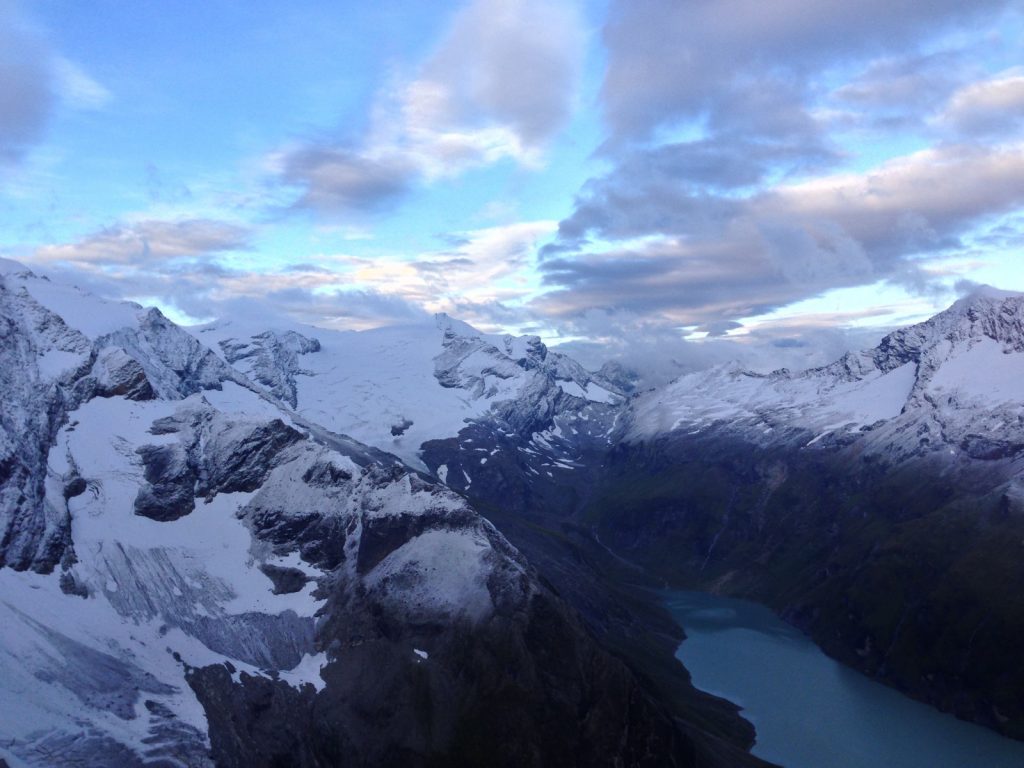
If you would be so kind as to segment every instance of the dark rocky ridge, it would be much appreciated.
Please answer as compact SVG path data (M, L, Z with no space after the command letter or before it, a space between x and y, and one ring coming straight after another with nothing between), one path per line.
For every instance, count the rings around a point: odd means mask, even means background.
M643 647L661 621L654 596L637 595L631 584L671 585L758 600L812 636L826 652L850 666L941 709L1018 738L1024 737L1024 669L1010 650L1024 629L1024 577L1020 568L1020 542L1024 540L1024 494L1017 478L1024 469L1024 456L1013 446L970 450L956 458L934 452L897 461L865 451L856 441L803 450L814 434L790 434L789 446L746 441L741 432L726 425L694 434L677 433L654 441L575 456L576 469L551 478L536 469L544 459L505 447L474 471L467 493L581 612L606 647L616 647L641 674L675 651L671 640L659 648ZM428 462L458 469L474 456L452 440L428 445ZM489 440L481 427L467 429L472 448L502 446L500 431ZM718 733L735 731L723 718ZM714 709L703 703L702 718ZM680 712L694 705L681 701Z
M327 600L317 627L316 644L331 660L321 674L327 685L321 691L243 674L236 681L222 664L190 670L188 681L207 711L215 762L223 766L320 765L695 765L696 748L654 699L639 686L626 666L602 651L555 594L537 582L523 559L496 530L449 493L397 468L368 465L358 477L350 471L329 471L323 449L300 443L265 461L266 481L243 512L256 534L282 553L298 551L303 559L327 570L317 589ZM494 548L486 588L494 608L479 618L451 615L412 601L402 591L423 578L408 570L383 579L373 577L381 563L432 531L478 531ZM393 487L403 484L425 504L415 515L393 506ZM427 659L412 651L423 648Z
M251 347L223 348L244 370L237 372L157 313L138 313L138 324L90 342L25 295L12 299L7 333L28 338L9 358L25 370L2 384L17 392L46 391L47 407L13 414L0 436L0 489L22 504L1 545L25 566L44 571L64 559L68 593L103 596L123 615L159 617L220 653L265 671L238 673L229 662L190 667L188 683L207 708L214 756L223 765L443 764L650 765L759 765L746 752L753 733L729 704L695 691L672 654L681 636L651 590L666 581L760 599L809 632L833 655L921 698L1017 736L1021 728L1020 667L1000 650L1023 630L1016 542L1022 541L1019 440L1012 427L997 434L967 428L922 395L900 418L822 437L778 417L768 438L745 423L714 424L623 443L615 424L625 408L569 395L593 381L621 394L629 385L615 369L593 375L534 340L468 340L450 328L435 370L438 382L482 397L502 390L501 382L529 373L517 399L499 403L455 438L425 443L424 462L474 503L473 508L392 457L282 410L282 419L226 417L197 396L228 381L293 406L298 355L314 351L312 340L261 333ZM34 447L40 460L19 465L18 420L52 436L76 406L94 397L175 400L194 396L175 416L154 422L151 434L175 440L138 447L143 473L134 508L162 527L203 511L222 494L254 493L238 512L255 537L251 554L275 594L302 593L313 579L325 604L317 617L221 610L231 592L189 582L166 553L125 547L102 556L116 588L77 578L66 506L90 487L73 463L52 489L40 484L34 507L24 479L45 468L47 443ZM1015 310L974 304L931 325L892 335L879 349L806 374L773 373L766 381L809 377L851 379L912 363L921 386L942 361L934 340L995 339L1012 352L1020 323ZM486 546L488 612L472 617L454 613L420 588L429 582L429 549L402 561L424 539L468 533ZM314 650L326 654L325 688L288 684L282 675ZM36 361L53 349L82 359L57 382L43 382ZM297 556L303 568L273 566L267 558ZM963 450L954 460L939 453L952 444ZM145 706L152 715L164 706L155 695ZM496 741L510 748L495 757Z
M214 758L220 766L404 765L409 766L646 766L694 765L694 750L638 688L626 668L597 649L554 598L537 593L523 613L509 606L478 627L464 624L408 627L380 604L334 610L326 634L346 638L336 660L322 672L328 686L321 693L243 675L235 684L222 666L195 670L188 680L209 713ZM431 649L426 660L410 652L411 646Z
M48 573L60 562L74 560L66 500L60 505L45 490L47 456L58 429L66 422L68 413L94 397L122 397L133 400L146 400L157 396L175 400L206 388L220 388L221 382L237 375L190 335L165 319L157 309L139 310L137 327L126 328L92 341L33 298L26 288L0 275L0 387L4 404L0 417L0 566ZM56 377L39 365L46 356L62 355L75 361ZM14 276L36 279L29 271ZM67 482L71 487L77 479L69 476Z

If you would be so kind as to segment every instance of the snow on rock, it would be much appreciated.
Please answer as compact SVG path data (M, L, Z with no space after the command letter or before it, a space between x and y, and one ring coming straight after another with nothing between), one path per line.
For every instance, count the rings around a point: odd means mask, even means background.
M476 532L461 532L454 535L443 531L431 530L413 538L391 553L376 567L366 581L369 588L381 595L383 600L399 600L401 609L418 620L441 615L465 615L477 621L493 609L486 582L492 571L487 556L493 552L486 537Z
M10 765L135 764L145 759L195 766L212 765L208 725L194 676L198 669L229 668L228 684L244 687L253 679L324 691L323 669L336 662L337 638L322 635L345 616L391 615L391 621L485 620L498 604L524 605L537 588L521 556L457 494L332 431L338 427L379 437L398 422L425 438L487 408L459 390L445 389L433 375L441 330L434 328L432 346L413 336L327 334L324 348L303 333L260 333L243 344L219 343L220 355L154 310L103 301L7 262L0 264L0 467L0 712L0 754ZM411 358L420 362L421 378L383 388L381 375L405 376ZM326 429L308 418L331 413L340 404ZM407 420L407 408L426 400L424 413ZM379 352L386 362L381 371L372 368ZM431 395L416 394L427 383Z
M618 403L622 398L593 381L588 382L585 388L574 381L564 381L558 380L557 384L566 393L574 397L593 402L608 403Z
M1005 455L1024 445L1024 295L981 289L929 320L887 335L876 348L847 355L830 365L797 373L782 370L762 376L727 365L684 376L664 387L643 394L632 404L622 433L626 440L637 440L677 430L693 432L717 425L758 435L760 443L789 438L788 427L813 435L806 446L821 445L831 436L862 437L872 449L903 454L951 448L979 456Z
M493 417L524 433L543 428L565 407L565 392L577 393L585 403L612 403L620 399L611 382L602 384L570 358L548 350L538 337L483 334L468 325L442 314L431 324L390 327L359 332L342 332L302 327L259 329L225 321L197 329L198 337L222 349L225 359L311 422L396 455L412 466L423 468L419 452L425 441L454 437L471 421Z
M219 345L227 362L238 367L256 382L265 387L271 394L295 408L297 404L297 393L296 376L312 374L301 367L299 357L320 350L320 342L315 338L305 336L295 331L276 332L265 331L241 340L232 338L220 340Z

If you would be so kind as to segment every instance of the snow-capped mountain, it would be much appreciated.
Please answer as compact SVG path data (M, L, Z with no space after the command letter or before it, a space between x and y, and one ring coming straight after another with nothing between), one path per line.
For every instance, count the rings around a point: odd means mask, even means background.
M1024 622L1020 562L1024 528L1024 296L981 289L924 323L893 332L874 348L807 371L756 375L729 366L691 375L631 400L618 420L614 443L574 519L586 521L605 545L670 582L762 601L812 636L830 654L873 677L940 708L1018 738L1024 738L1024 669L1014 651Z
M983 287L927 321L889 334L873 349L846 355L832 365L800 372L782 370L762 376L729 365L682 377L664 388L645 393L631 404L629 416L623 419L623 439L641 440L678 430L693 433L713 427L742 432L764 444L801 440L807 447L861 441L868 449L904 457L939 450L982 458L1013 453L1024 446L1024 296Z
M227 362L310 421L396 455L412 465L423 468L421 449L426 441L455 437L469 422L494 420L513 433L529 436L552 426L555 416L580 410L591 403L614 404L624 400L622 387L599 373L588 372L571 358L548 350L538 337L489 336L442 313L433 323L385 328L359 332L341 332L299 326L272 329L245 327L229 320L196 329L196 337L220 353Z
M395 382L382 401L369 398L377 341L324 333L321 343L292 332L218 341L217 351L162 316L136 305L105 302L6 262L0 264L0 685L0 761L12 766L119 765L422 765L451 756L465 764L594 764L648 764L647 751L684 765L685 737L621 664L602 651L514 547L461 497L390 456L333 431L343 425L393 448L391 429L403 419L439 427L481 412L507 394L530 392L530 408L545 409L559 383L594 388L588 376L527 342L465 338L449 323L438 330L442 361L428 369L439 394L416 397L418 382ZM383 357L385 377L409 369L410 360ZM391 351L422 356L417 339Z
M593 373L533 337L489 336L443 314L427 324L354 332L229 320L183 330L155 310L99 299L0 261L0 745L0 760L12 766L100 764L192 766L429 764L564 765L746 765L749 735L728 706L694 691L682 676L683 704L667 705L594 640L594 633L648 677L672 673L656 656L671 658L672 636L646 637L659 620L618 591L645 571L669 580L760 596L815 634L831 652L932 702L1011 731L1021 714L980 671L972 688L957 683L965 660L938 653L926 683L902 678L895 632L930 631L953 649L963 629L977 648L998 648L1017 614L989 605L1002 624L966 611L941 634L926 622L961 605L959 593L1002 578L1008 559L973 521L992 507L1012 529L1024 502L1018 458L1024 449L1024 297L982 289L927 322L889 334L877 347L809 371L753 374L730 365L686 376L656 390L633 395L626 375L612 365ZM913 529L922 571L899 572L922 611L910 618L880 612L868 584L894 568L878 548L934 515L944 523ZM968 576L957 558L983 562L985 577ZM949 519L956 519L958 550L944 538ZM999 532L996 542L1021 539L1014 530ZM933 574L959 574L956 589Z

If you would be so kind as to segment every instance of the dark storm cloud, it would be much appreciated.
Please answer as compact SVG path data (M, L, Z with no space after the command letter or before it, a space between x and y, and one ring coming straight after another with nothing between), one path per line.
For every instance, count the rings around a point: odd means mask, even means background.
M41 138L55 100L51 55L44 43L21 19L13 2L0 0L0 164L19 160L29 148Z

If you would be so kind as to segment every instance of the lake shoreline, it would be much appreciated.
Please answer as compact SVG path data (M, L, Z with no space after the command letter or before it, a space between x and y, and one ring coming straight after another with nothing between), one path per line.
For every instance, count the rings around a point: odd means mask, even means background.
M898 765L902 768L1018 768L1024 764L1024 745L917 701L826 656L811 639L758 603L699 592L665 590L662 595L667 608L687 635L675 655L686 666L696 688L728 700L742 708L741 715L753 725L757 734L752 755L792 768L868 768L879 765Z

